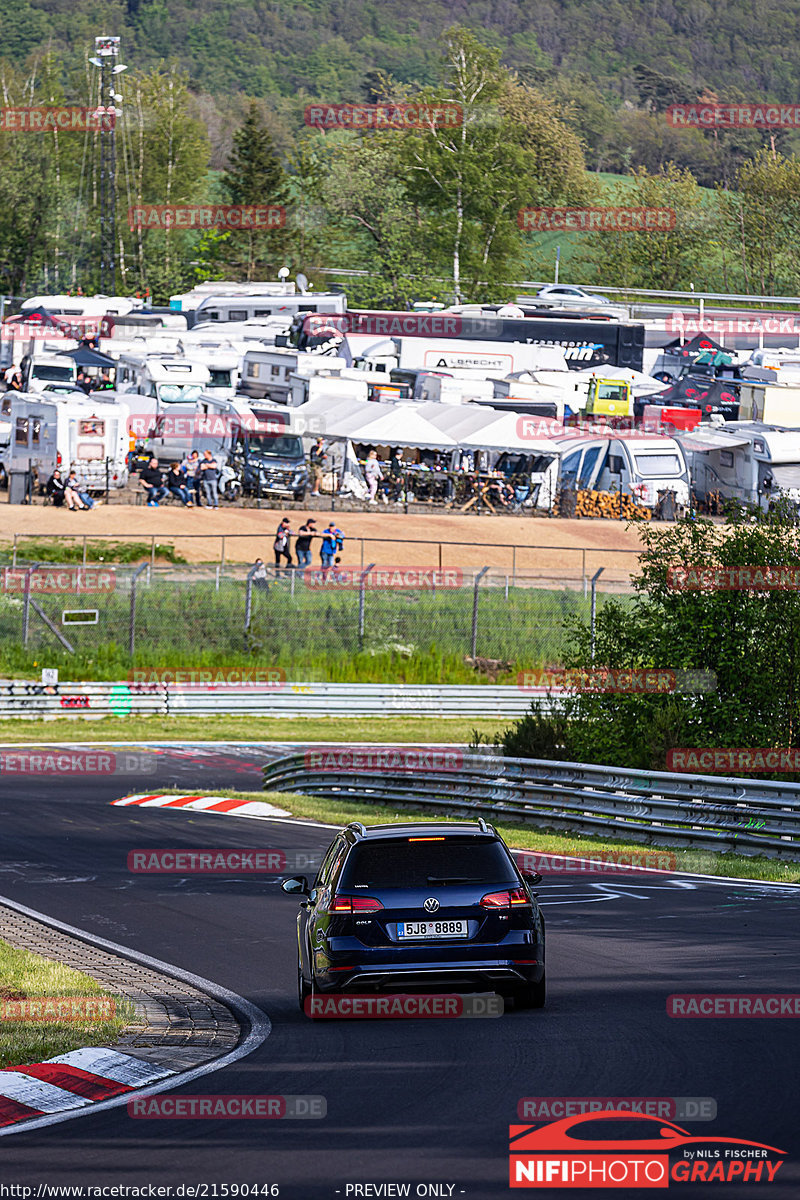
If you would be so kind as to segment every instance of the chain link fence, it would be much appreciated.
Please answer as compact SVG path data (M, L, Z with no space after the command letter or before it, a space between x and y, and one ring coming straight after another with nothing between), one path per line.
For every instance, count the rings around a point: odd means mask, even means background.
M582 580L515 576L487 568L475 572L410 568L266 570L261 578L245 567L155 567L145 564L113 567L37 565L0 569L0 673L30 672L52 664L83 672L84 678L119 679L136 670L171 671L213 664L221 666L276 666L295 679L340 680L369 677L419 683L462 682L477 670L492 679L516 669L560 662L566 643L565 623L570 617L591 618L591 594ZM596 602L601 605L609 593L601 592Z

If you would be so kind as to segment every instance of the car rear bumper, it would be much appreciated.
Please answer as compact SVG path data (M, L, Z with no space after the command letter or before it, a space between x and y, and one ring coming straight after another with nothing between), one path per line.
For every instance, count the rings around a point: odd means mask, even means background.
M544 955L540 952L533 963L533 955L523 963L501 958L478 962L414 963L410 962L357 964L347 967L337 965L315 975L315 986L320 991L358 992L363 991L460 991L510 989L522 984L539 982L544 974Z

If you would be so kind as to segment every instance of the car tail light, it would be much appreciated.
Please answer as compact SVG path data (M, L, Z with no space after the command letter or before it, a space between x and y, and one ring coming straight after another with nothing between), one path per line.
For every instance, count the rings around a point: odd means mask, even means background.
M514 889L490 893L483 896L480 902L481 907L493 909L510 907L516 905L530 905L530 899L523 888Z
M365 896L335 896L329 910L333 913L352 913L375 912L383 909L383 904L376 898Z

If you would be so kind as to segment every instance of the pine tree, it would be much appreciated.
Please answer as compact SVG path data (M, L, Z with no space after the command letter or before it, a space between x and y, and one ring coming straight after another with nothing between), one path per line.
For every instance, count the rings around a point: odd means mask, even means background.
M252 101L243 124L235 133L227 171L223 174L222 183L232 204L278 207L285 208L288 193L286 173L278 156L270 133L260 116L256 104ZM246 280L252 280L257 268L275 268L277 259L285 251L287 236L282 228L266 232L249 229L231 234L231 244L237 248L241 247L246 253Z

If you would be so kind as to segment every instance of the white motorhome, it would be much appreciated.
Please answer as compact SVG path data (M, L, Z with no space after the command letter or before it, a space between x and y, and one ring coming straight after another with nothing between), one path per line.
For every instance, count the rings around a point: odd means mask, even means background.
M335 372L347 366L346 360L330 355L324 355L287 349L253 349L246 352L242 362L240 392L254 399L268 399L281 404L289 404L292 392L291 375L307 377L320 371Z
M223 293L221 288L218 293L206 296L198 302L194 311L195 322L231 323L270 317L284 318L287 327L298 313L311 312L342 313L346 312L346 298L342 293L318 294L299 293L279 296L261 294L255 295L238 293L234 295Z
M73 468L92 491L124 487L127 481L128 429L128 405L116 398L113 393L104 392L102 400L92 397L52 397L35 394L13 393L10 404L11 435L9 444L0 454L4 471L35 469L41 482L45 482L56 466L66 473Z
M144 340L161 337L165 334L175 337L188 330L186 317L178 313L133 312L125 315L104 315L100 321L99 330L100 347L102 352L115 357L132 350Z
M73 358L61 353L41 350L25 356L22 362L22 385L24 390L30 392L42 391L45 385L54 383L77 386L77 367Z
M431 372L417 374L414 392L414 398L424 402L428 401L454 405L460 405L472 402L490 402L495 394L492 381L480 378L459 377Z
M554 439L562 453L559 483L560 487L617 492L632 496L641 505L652 508L659 502L659 493L674 491L676 503L685 506L689 500L689 472L681 444L674 438L656 435L643 437L639 433L611 435L566 437Z
M780 496L800 506L800 430L783 428L760 422L738 422L728 422L719 429L698 429L690 433L677 435L690 460L692 484L699 499L706 500L716 496L756 505L765 510Z
M25 300L20 306L20 311L23 315L38 309L44 309L52 315L67 317L75 316L102 317L106 314L126 314L142 306L143 300L117 296L101 296L87 297L60 294L62 295L38 295Z
M124 354L120 356L117 371L117 389L122 393L135 393L153 402L147 408L155 413L176 404L193 404L210 383L210 372L207 366L182 357L146 353L142 354Z

